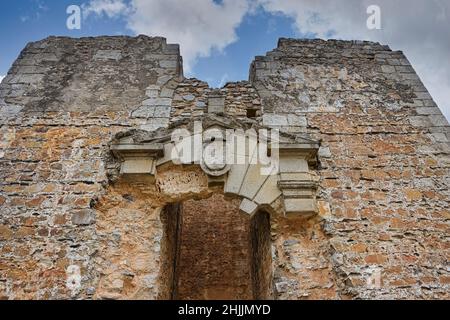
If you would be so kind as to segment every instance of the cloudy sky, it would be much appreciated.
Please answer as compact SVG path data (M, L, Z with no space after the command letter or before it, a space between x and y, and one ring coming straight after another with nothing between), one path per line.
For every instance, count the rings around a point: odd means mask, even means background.
M186 74L209 82L211 86L219 87L230 81L247 79L249 64L255 55L261 55L275 47L278 37L358 39L377 41L388 45L394 50L403 50L443 112L450 120L450 0L188 0L86 0L82 1L64 0L18 0L13 1L2 1L0 5L0 77L6 74L10 66L27 42L37 40L50 35L85 36L125 34L130 35L142 34L165 36L169 42L181 44ZM69 30L66 26L67 15L66 10L69 5L79 5L82 13L81 30ZM370 30L367 26L367 7L377 5L381 10L381 30Z

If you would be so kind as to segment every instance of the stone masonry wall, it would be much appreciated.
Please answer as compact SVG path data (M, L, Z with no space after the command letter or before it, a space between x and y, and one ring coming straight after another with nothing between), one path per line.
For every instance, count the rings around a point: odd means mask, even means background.
M134 37L107 37L74 39L54 37L30 44L24 49L0 86L0 129L2 140L0 154L0 297L9 299L102 298L119 298L125 296L147 299L157 297L157 292L152 291L158 274L158 262L153 258L161 237L162 227L158 213L151 214L145 201L127 196L127 192L110 196L107 205L102 203L94 209L108 182L105 165L109 142L116 133L136 127L151 129L166 126L169 121L171 98L161 97L182 74L178 45L167 44L164 38ZM66 281L77 274L81 274L81 287L69 286ZM135 113L140 109L148 112L145 116ZM141 282L141 288L136 288L134 282ZM131 252L128 262L124 252Z
M110 183L107 174L108 144L117 133L137 128L151 131L166 127L171 123L208 112L208 95L219 92L225 96L225 112L238 117L252 116L266 126L293 133L306 134L321 141L318 171L320 178L319 216L290 219L276 215L271 216L272 263L274 297L280 299L361 299L376 298L449 299L450 143L450 127L403 54L372 42L279 39L278 48L253 61L249 81L230 83L215 91L198 79L184 79L178 45L167 44L164 38L136 37L105 37L76 39L53 37L27 45L0 86L0 299L131 299L170 298L166 260L160 254L172 250L165 241L166 217L160 216L167 204L196 198L208 198L212 193L202 172L194 168L164 168L155 187Z
M449 272L450 154L450 127L402 52L393 52L387 47L375 43L355 41L333 41L280 39L278 48L263 57L257 57L252 65L251 82L257 89L262 99L263 124L290 132L307 132L321 141L319 173L321 177L320 190L320 218L327 241L338 295L342 298L382 298L441 299L449 297ZM312 266L301 258L296 246L307 244L293 237L280 253L291 257L283 269L294 269L300 276L318 268L316 264ZM285 276L278 286L287 286L285 295L299 297L296 289L302 282L299 277ZM325 245L323 236L312 236L311 241L317 243L315 238Z

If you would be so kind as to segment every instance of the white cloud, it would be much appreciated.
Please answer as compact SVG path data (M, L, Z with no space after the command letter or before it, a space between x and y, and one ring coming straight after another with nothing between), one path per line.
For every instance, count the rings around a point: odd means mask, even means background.
M257 0L267 12L280 13L293 18L297 29L303 33L312 33L321 38L361 39L377 41L390 45L393 50L403 50L406 55L446 117L450 119L450 8L450 2L446 0L434 0L430 1L416 0L401 1L383 0L347 0L343 1L329 0ZM365 26L368 16L366 12L368 5L376 4L381 7L382 30L370 30Z
M145 34L153 36L165 36L169 42L179 43L184 61L184 67L187 72L191 71L197 58L209 56L213 50L221 51L227 46L238 39L235 30L240 24L243 18L249 9L249 3L244 0L224 0L219 4L209 0L195 0L185 1L181 4L179 0L135 0L131 1L133 9L132 13L128 18L129 28L138 34Z
M0 75L0 84L2 81L5 77L6 76Z
M93 14L101 16L104 15L111 18L129 13L129 8L127 4L124 0L92 0L87 4L82 4L83 13L83 17L86 18Z
M223 51L228 45L238 40L235 30L240 24L245 14L251 10L248 0L224 0L220 3L209 0L189 0L182 3L178 0L131 0L127 2L123 0L92 0L87 5L83 4L83 16L87 17L92 14L103 15L110 17L125 16L128 23L128 28L136 34L145 34L151 36L162 36L167 38L168 42L180 44L181 52L184 62L184 70L189 74L198 58L210 56L213 50Z

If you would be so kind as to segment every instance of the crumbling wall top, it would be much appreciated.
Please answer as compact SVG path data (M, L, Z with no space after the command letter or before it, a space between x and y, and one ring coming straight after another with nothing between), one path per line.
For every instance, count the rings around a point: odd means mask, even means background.
M175 77L182 77L183 73L179 44L167 44L166 38L142 36L135 37L121 36L105 36L101 37L72 38L64 37L49 37L40 41L29 43L15 62L0 86L0 104L19 106L28 112L69 111L90 111L102 109L113 110L126 110L139 104L145 97L145 92L147 87L155 84L162 76Z

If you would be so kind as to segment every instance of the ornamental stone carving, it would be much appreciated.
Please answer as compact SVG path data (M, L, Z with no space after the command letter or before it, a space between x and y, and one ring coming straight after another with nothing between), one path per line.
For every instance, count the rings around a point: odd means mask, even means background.
M168 163L177 165L198 164L207 175L211 185L222 184L225 195L241 197L242 201L240 209L251 216L260 209L274 211L274 204L280 198L285 215L311 215L317 213L316 193L319 177L313 170L315 168L319 143L308 138L271 131L261 127L252 119L240 120L221 114L208 114L201 117L174 124L169 128L151 132L140 130L133 130L118 134L109 145L113 155L108 164L109 176L111 180L123 179L153 184L158 173L158 167Z

